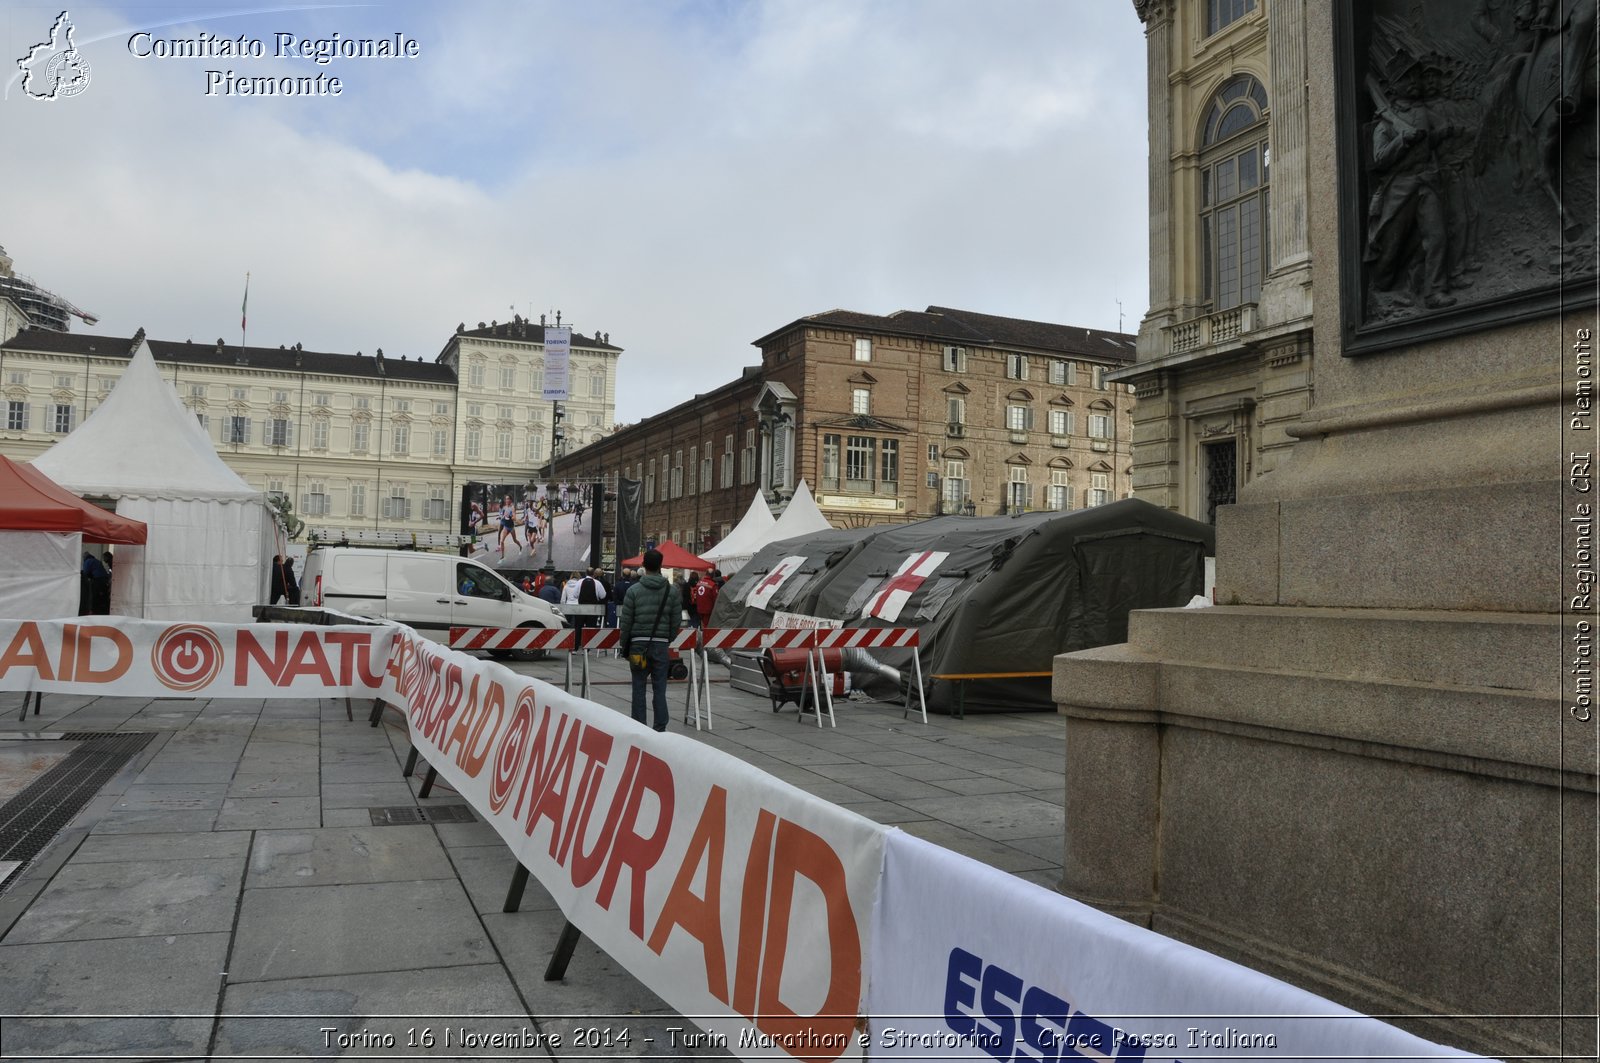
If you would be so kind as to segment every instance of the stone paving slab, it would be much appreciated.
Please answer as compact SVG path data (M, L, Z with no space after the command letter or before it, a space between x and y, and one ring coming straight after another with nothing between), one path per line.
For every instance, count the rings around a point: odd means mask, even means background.
M317 827L321 825L321 809L320 798L314 796L292 797L226 798L217 817L214 829L227 830Z
M190 810L186 811L131 811L111 812L96 822L93 828L95 834L111 834L184 833L203 832L211 830L218 816L217 810Z
M211 1037L219 985L227 954L229 934L217 933L15 945L0 943L0 1014L61 1016L49 1019L10 1019L6 1021L4 1049L8 1056L51 1055L114 1055L122 1057L205 1055ZM71 1019L75 1015L124 1015L150 1018ZM104 972L107 977L91 977L87 972ZM203 1018L179 1018L174 1015L199 1015Z
M1064 838L1064 809L1014 792L969 796L908 800L901 802L915 810L989 838L1001 841L1051 834Z
M512 851L502 842L491 845L449 849L449 857L457 875L466 889L477 911L481 914L501 913L517 863ZM534 889L531 878L520 905L521 910L555 907L555 902L544 889Z
M241 859L234 857L184 860L67 863L5 937L6 944L223 932L231 930L243 867Z
M415 803L414 792L406 780L400 778L399 771L392 771L393 781L352 783L324 782L321 789L323 809L384 807L410 805ZM443 792L436 788L435 794Z
M152 784L142 783L128 788L114 807L120 811L168 811L220 809L228 790L226 783L205 783Z
M539 1036L538 1025L525 1016L523 1005L505 969L498 962L466 966L231 984L225 990L216 1045L217 1055L306 1056L375 1056L392 1047L412 1058L439 1056L472 1059L472 1051L462 1052L462 1042L502 1035L519 1045L526 1029ZM479 1045L486 1055L505 1058L518 1050L510 1046L490 1048Z
M128 835L95 834L84 840L72 856L73 864L96 862L123 862L131 860L200 860L220 858L244 858L248 853L251 841L250 832L213 832Z
M491 963L497 959L459 881L448 879L283 888L246 889L241 907L229 975L230 982L260 981Z
M299 886L312 886L454 878L454 871L432 829L426 825L329 827L309 830L257 830L245 884L247 889Z
M315 796L321 792L321 777L314 772L295 771L259 773L245 770L246 761L241 761L239 771L227 787L226 796L238 798L302 796Z

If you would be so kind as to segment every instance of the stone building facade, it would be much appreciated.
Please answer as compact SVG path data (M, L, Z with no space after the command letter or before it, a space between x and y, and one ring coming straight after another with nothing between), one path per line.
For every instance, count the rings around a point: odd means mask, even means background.
M937 307L879 315L837 310L797 319L755 341L762 360L735 380L573 453L562 461L561 476L633 478L644 483L645 535L705 550L733 528L758 490L775 509L782 507L803 479L834 526L909 521L945 512L997 513L1079 508L1128 496L1131 396L1108 375L1131 360L1133 336Z
M1138 334L1138 363L1112 377L1134 385L1139 402L1133 429L1134 490L1138 497L1214 524L1216 507L1234 502L1241 487L1279 465L1293 441L1285 430L1309 407L1312 394L1311 286L1306 197L1307 137L1303 4L1261 4L1254 0L1178 3L1137 0L1147 37L1149 110L1150 306Z
M541 399L544 326L517 318L509 322L459 326L436 359L314 352L295 347L241 347L237 344L148 341L157 364L207 430L221 457L253 487L287 496L308 526L336 531L456 532L461 489L467 481L526 482L550 455L550 403ZM0 342L0 451L19 461L35 457L79 424L114 386L133 352L130 339L26 327ZM618 349L604 337L573 334L571 359L574 396L567 404L567 420L583 438L599 438L613 426Z
M1171 56L1210 41L1196 30L1207 13L1234 14L1241 46L1262 18L1269 93L1283 64L1297 72L1270 102L1273 250L1278 255L1281 169L1303 149L1304 225L1315 291L1316 395L1287 431L1292 453L1217 512L1217 608L1133 612L1127 643L1056 657L1053 689L1067 732L1063 892L1447 1044L1493 1058L1595 1058L1600 775L1593 679L1600 600L1594 593L1593 341L1600 328L1594 205L1598 200L1595 5L1460 4L1454 0L1137 2L1151 34L1151 85L1176 83ZM1205 115L1152 110L1152 179L1166 181L1177 146ZM1280 104L1305 101L1300 140L1279 141ZM1156 255L1151 274L1181 267ZM1269 269L1256 307L1272 301Z

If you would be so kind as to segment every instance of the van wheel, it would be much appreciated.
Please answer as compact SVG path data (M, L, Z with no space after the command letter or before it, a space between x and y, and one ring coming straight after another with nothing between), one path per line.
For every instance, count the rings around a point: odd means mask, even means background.
M532 650L515 650L510 652L514 660L527 662L548 660L550 656L549 651L538 649ZM519 626L524 629L545 630L544 626L533 622L529 622Z
M688 675L688 667L680 660L673 660L669 663L668 674L669 679L676 680L680 680L685 679Z

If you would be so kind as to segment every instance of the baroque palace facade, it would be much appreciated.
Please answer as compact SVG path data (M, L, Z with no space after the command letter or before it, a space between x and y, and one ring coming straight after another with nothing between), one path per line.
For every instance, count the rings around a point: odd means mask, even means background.
M645 536L702 550L716 544L745 513L757 491L780 510L804 479L825 516L837 527L916 520L943 513L997 513L1082 508L1130 495L1131 394L1107 378L1134 358L1132 335L933 307L882 316L839 310L799 318L755 341L762 359L736 379L561 458L562 477L639 480L643 485Z
M296 346L271 348L149 340L157 365L207 430L220 456L252 487L287 496L306 525L331 531L457 532L461 486L470 481L522 482L549 457L552 442L551 403L543 400L544 324L519 318L457 329L434 359L312 352ZM27 314L13 314L0 344L0 382L5 419L0 422L0 451L19 461L36 457L83 421L112 389L135 349L133 340L26 326ZM568 440L594 441L613 429L619 348L607 336L572 333L565 425Z
M1254 0L1133 0L1146 29L1148 61L1150 249L1150 308L1139 329L1137 363L1112 378L1133 384L1138 401L1132 432L1135 495L1213 524L1217 507L1235 502L1243 486L1278 466L1294 443L1289 431L1312 400L1311 267L1307 198L1308 136L1304 0L1266 6Z

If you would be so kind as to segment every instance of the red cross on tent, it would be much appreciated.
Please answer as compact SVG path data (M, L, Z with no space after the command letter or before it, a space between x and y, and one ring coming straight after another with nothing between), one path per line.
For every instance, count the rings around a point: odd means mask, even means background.
M949 554L941 551L926 551L908 556L890 580L866 602L861 617L875 617L891 623L897 621L902 609L912 596Z
M805 556L789 556L781 560L764 579L752 588L746 598L746 605L756 608L764 608L778 589L805 561Z

